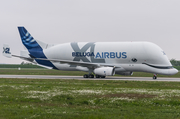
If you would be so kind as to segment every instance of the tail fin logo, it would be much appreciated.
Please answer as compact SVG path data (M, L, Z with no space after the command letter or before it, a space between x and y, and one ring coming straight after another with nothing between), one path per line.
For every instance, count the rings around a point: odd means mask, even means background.
M12 54L10 52L10 48L3 48L3 53L8 54Z
M24 45L28 50L30 54L29 55L33 58L42 58L47 59L47 58L44 53L42 47L38 43L31 35L24 27L18 27L18 28L22 42ZM35 59L35 61L39 64L47 66L52 67L55 69L58 69L49 61Z
M23 27L18 27L20 35L21 36L22 42L25 46L27 49L37 48L41 48L40 47L39 45L36 41L27 30Z
M6 44L4 44L3 47L3 52L2 52L5 57L11 58L12 56L11 57L10 47Z

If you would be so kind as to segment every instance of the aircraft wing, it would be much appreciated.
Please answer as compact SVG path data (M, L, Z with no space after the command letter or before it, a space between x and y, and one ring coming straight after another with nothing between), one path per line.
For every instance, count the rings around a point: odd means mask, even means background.
M68 64L73 65L87 67L91 68L95 67L99 67L100 65L101 64L87 62L71 61L67 60L50 59L38 58L34 58L37 60L43 60L47 61L56 62Z
M103 64L95 63L87 62L73 61L65 60L51 59L37 58L26 57L14 55L12 55L12 56L21 58L32 62L35 60L41 60L54 62L65 63L66 64L79 66L91 68L96 68L102 66L114 67L114 65Z

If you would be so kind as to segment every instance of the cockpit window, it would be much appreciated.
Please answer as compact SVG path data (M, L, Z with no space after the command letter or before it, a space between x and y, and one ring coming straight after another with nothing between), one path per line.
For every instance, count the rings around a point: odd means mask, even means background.
M167 54L163 51L162 50L163 55L165 55Z

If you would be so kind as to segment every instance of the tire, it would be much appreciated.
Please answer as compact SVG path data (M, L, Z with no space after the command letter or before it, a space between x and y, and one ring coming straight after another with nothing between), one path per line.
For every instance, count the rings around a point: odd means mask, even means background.
M101 76L101 78L105 78L107 76Z
M90 77L86 74L82 77L86 78Z
M94 75L90 74L89 77L90 78L94 78Z
M100 76L98 75L96 75L96 78L100 78Z

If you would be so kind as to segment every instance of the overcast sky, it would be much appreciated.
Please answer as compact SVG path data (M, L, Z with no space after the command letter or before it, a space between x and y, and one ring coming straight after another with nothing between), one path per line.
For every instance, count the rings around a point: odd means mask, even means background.
M81 42L79 41L88 42L92 41L95 42L103 42L140 41L147 41L152 42L160 46L166 53L169 59L175 59L180 60L180 0L1 0L0 3L0 52L2 52L3 44L10 44L12 54L18 55L23 48L18 31L17 26L24 26L31 34L34 38L47 43L54 44L69 42ZM9 59L2 56L2 53L0 56L0 63L21 63L23 60L17 58L13 58Z

